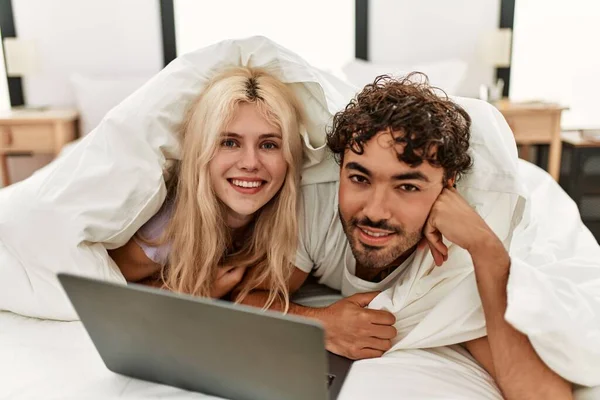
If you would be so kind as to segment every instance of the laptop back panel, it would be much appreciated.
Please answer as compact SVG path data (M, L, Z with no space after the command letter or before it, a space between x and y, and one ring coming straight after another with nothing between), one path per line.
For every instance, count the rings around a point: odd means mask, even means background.
M182 296L137 285L123 286L60 273L59 278L87 331L106 365L111 371L132 377L232 399L249 400L313 399L324 400L328 399L327 378L327 359L322 328L311 321L214 300Z

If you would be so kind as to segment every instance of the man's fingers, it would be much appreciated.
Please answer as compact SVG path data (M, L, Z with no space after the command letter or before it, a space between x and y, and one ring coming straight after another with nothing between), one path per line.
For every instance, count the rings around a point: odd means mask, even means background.
M374 349L370 348L364 348L358 353L358 357L355 359L360 359L377 358L382 356L384 352L384 351Z
M395 316L391 313L387 311L383 310L366 310L369 314L371 323L378 325L390 326L394 324L396 320Z
M446 246L443 242L443 238L441 233L437 230L432 232L426 232L425 235L428 241L429 245L435 247L437 251L443 255L447 255L448 250Z
M435 261L436 265L439 266L447 259L448 249L443 242L443 237L439 230L432 225L430 220L427 221L424 231L424 235L427 240L428 244L430 248Z
M363 308L369 305L372 300L378 295L379 295L380 291L373 291L375 292L358 293L354 295L347 298L346 300L347 300Z
M395 327L394 326L380 325L373 325L371 328L372 336L377 338L384 339L394 339L397 335L397 331Z
M382 351L384 352L390 349L392 345L391 340L387 339L383 339L372 337L370 338L365 338L364 343L365 348L367 348Z
M431 242L428 242L428 244L435 262L436 266L441 266L443 263L444 259L444 255L441 253L439 251Z

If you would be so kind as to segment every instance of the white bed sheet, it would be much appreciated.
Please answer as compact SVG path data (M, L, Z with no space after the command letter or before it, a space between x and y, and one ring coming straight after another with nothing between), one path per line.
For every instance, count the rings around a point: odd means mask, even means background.
M106 368L80 322L63 322L39 320L0 311L0 399L139 399L143 398L172 399L218 399L214 397L130 378L113 373ZM339 400L376 399L396 398L400 390L403 398L422 399L440 398L497 400L501 398L490 377L468 357L451 347L431 350L410 350L377 360L367 360L354 364Z
M39 320L20 316L6 312L0 312L0 399L105 399L159 399L182 400L200 399L207 400L220 398L126 377L111 372L105 366L80 322L63 322ZM402 399L462 399L501 400L501 395L491 379L460 346L433 349L396 352L380 359L364 360L354 364L342 390L339 400L397 399L400 394ZM577 392L577 400L600 399L600 390L582 389Z

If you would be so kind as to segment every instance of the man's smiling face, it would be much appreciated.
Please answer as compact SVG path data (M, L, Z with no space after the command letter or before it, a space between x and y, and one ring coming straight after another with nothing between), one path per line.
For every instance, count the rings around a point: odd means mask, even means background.
M403 150L392 138L402 134L397 132L381 131L365 143L363 154L358 154L349 149L344 153L340 179L339 200L339 212L345 233L349 241L355 258L361 267L379 270L393 265L417 245L422 236L422 230L433 205L443 188L444 169L425 162L414 168L398 159Z

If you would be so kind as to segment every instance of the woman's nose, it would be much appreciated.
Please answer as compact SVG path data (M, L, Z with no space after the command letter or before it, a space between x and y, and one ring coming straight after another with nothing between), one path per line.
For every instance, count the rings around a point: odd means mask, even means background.
M239 168L246 171L256 171L258 168L260 163L258 157L257 151L253 148L248 147L243 150L238 165Z

